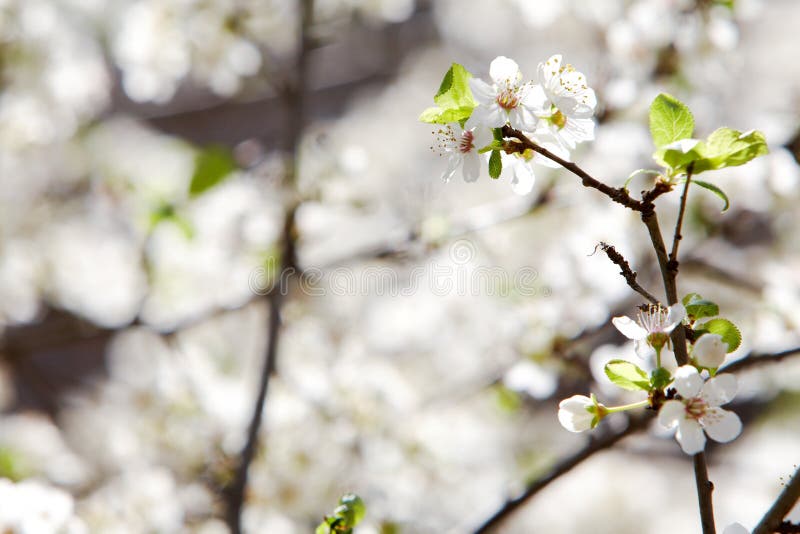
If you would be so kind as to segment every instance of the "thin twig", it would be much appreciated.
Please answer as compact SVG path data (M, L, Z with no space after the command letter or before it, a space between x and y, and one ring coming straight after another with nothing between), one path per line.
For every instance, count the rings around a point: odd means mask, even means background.
M681 197L679 210L673 239L672 248L669 257L670 269L675 271L678 267L677 257L678 255L679 244L682 237L681 231L685 212L688 194L690 184L694 165L694 161L688 165L686 179Z
M791 510L800 497L800 468L798 468L776 500L753 530L751 534L770 534L776 531L782 523L784 518Z
M609 259L621 269L620 273L626 281L630 288L642 296L652 304L658 306L659 300L641 286L637 281L637 273L632 270L628 262L614 247L603 242L598 245L605 252Z
M281 312L285 289L279 281L274 286L268 296L270 304L269 322L267 329L268 341L253 412L249 425L246 443L241 453L233 483L225 491L227 499L226 519L232 534L242 534L241 517L246 494L249 467L255 457L270 379L276 368L281 321ZM294 184L297 174L297 163L300 140L304 123L304 94L307 58L311 45L309 34L313 10L313 0L298 0L298 8L300 12L300 40L296 63L296 77L292 86L287 89L285 96L293 118L289 127L289 142L292 149L291 159L287 163L285 176L286 184L294 190ZM296 202L293 198L285 216L282 234L281 265L278 281L283 280L285 273L295 269L296 263L295 236L295 226Z
M532 150L544 156L560 165L582 179L582 184L586 187L593 188L603 193L613 201L623 205L635 211L641 211L646 208L645 203L631 197L625 188L614 188L600 181L592 176L577 165L562 158L542 147L532 141L520 131L507 125L503 127L503 136L505 137L518 139L523 148ZM514 151L512 146L508 149Z
M752 367L770 363L776 363L786 358L800 354L800 347L796 347L775 353L762 353L752 352L743 358L727 365L719 369L719 373L728 372L728 373L737 372Z
M507 501L489 518L475 530L473 534L482 534L490 532L496 528L518 508L552 482L595 454L611 447L625 437L643 429L651 418L649 412L643 412L629 420L628 426L623 430L597 438L592 438L588 444L580 450L558 462L548 474L538 479L527 487L520 495Z

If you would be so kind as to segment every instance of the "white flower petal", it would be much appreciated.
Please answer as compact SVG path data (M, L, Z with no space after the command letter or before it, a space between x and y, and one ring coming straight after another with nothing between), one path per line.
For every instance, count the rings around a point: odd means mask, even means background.
M531 108L520 105L512 112L509 115L510 122L513 127L520 130L530 132L536 129L538 122L538 118Z
M557 77L561 66L562 59L562 55L553 55L543 64L539 63L539 75L540 83L547 85L553 78Z
M708 380L703 386L701 395L705 402L711 406L719 406L730 402L735 396L737 392L738 386L737 380L735 376L730 374L721 374Z
M706 411L706 415L701 420L706 433L715 441L725 443L733 440L741 433L742 427L741 421L737 414L730 411L719 408L713 408Z
M524 195L529 193L533 188L535 181L535 177L532 166L528 163L516 157L514 157L517 161L512 164L512 168L513 176L511 180L511 186L513 191L519 195Z
M521 104L533 110L539 116L550 116L550 103L541 85L534 85L526 91L521 100Z
M678 424L678 430L676 434L676 438L685 453L691 455L697 454L703 450L705 445L706 439L702 429L699 423L692 419L681 419Z
M661 366L667 370L672 374L676 372L678 368L677 360L674 352L665 346L662 348L661 355Z
M481 165L481 159L475 150L464 156L462 174L463 172L463 178L465 182L474 182L479 178Z
M504 56L499 56L490 63L490 77L496 84L501 85L513 84L521 79L521 74L517 63L514 61Z
M634 344L635 351L638 357L655 365L656 357L656 352L654 348L645 340L636 340Z
M456 171L460 163L462 158L456 154L452 154L448 159L448 163L447 167L443 173L442 178L444 182L449 182Z
M575 395L567 399L563 400L559 403L558 419L561 425L566 429L572 432L580 432L590 429L595 416L587 410L594 405L590 398L580 395Z
M686 413L685 406L682 402L675 400L669 400L662 405L658 415L658 422L663 426L667 428L673 428L678 424L680 420L685 419Z
M688 365L684 365L676 370L674 384L676 389L681 396L685 398L693 398L698 396L703 386L703 380L695 367Z
M669 333L686 317L686 310L682 303L676 303L668 308L667 319L667 325L664 330Z
M625 336L629 339L636 340L642 340L646 338L648 334L646 330L633 320L625 315L620 317L614 317L612 320L613 325Z
M469 85L472 92L473 96L479 105L487 105L494 102L496 95L496 91L488 84L482 80L474 77L468 80Z

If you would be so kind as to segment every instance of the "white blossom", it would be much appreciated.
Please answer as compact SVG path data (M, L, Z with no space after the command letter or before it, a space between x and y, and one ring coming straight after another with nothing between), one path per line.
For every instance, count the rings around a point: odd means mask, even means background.
M477 78L470 78L469 83L474 97L478 104L467 123L468 127L483 125L492 128L499 128L509 123L512 127L527 131L535 131L538 121L533 108L533 86L530 82L522 83L522 75L516 62L504 56L499 56L493 60L490 66L490 74L493 84L491 85Z
M679 302L665 309L661 306L650 305L646 310L640 310L635 321L627 316L615 317L611 321L617 329L624 335L635 342L635 349L638 356L645 359L651 357L654 352L659 352L665 345L669 346L669 335L686 315L685 307Z
M595 124L592 118L597 102L594 90L588 87L585 75L577 71L570 64L562 65L562 55L553 55L544 63L540 63L538 69L538 80L541 85L532 87L530 100L533 104L536 115L539 119L539 129L553 133L565 148L574 149L577 143L594 139L594 130Z
M441 178L447 183L460 168L464 182L474 182L479 178L481 169L485 164L485 159L477 152L491 141L489 137L490 129L482 127L463 129L457 125L453 126L449 125L435 132L437 136L437 143L433 149L448 157L448 165Z
M734 399L737 387L736 377L729 374L719 375L704 382L696 368L687 365L679 368L676 373L674 385L681 399L667 401L661 408L658 418L660 424L668 428L677 428L676 438L685 453L692 455L701 452L704 448L706 439L703 431L716 442L728 442L736 438L741 431L742 423L736 414L718 407Z

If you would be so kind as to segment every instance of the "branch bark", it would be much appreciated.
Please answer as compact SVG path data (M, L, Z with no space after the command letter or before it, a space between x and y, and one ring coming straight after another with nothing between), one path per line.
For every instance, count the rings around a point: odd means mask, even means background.
M785 485L784 489L773 504L753 530L751 534L770 534L778 530L782 524L784 518L791 510L800 497L800 468L798 468L789 482Z
M278 354L278 347L281 328L281 312L285 289L281 282L284 278L284 274L295 268L296 262L295 239L295 216L297 207L296 200L292 197L285 216L282 234L281 267L278 273L279 279L268 296L270 304L269 321L267 327L268 341L253 412L248 428L247 441L241 453L234 480L230 487L226 489L227 504L226 520L232 534L242 534L241 516L246 494L249 468L255 455L258 445L258 437L263 417L270 379L275 370ZM289 139L292 149L292 154L287 162L285 177L286 185L293 191L297 173L297 163L300 141L304 124L304 94L308 52L311 46L309 31L312 22L313 0L298 0L297 4L300 12L300 39L296 62L296 77L292 86L287 88L285 97L293 118L288 125Z
M651 417L649 412L644 412L630 419L627 427L623 430L597 438L591 438L588 444L582 449L558 462L548 474L538 479L527 487L520 495L507 501L489 518L475 530L473 534L485 534L494 530L516 510L545 487L596 453L609 448L624 438L644 428Z
M641 295L653 305L659 305L659 300L637 283L637 273L632 270L627 260L612 246L602 242L598 245L605 252L609 259L621 269L620 273L626 281L630 288Z

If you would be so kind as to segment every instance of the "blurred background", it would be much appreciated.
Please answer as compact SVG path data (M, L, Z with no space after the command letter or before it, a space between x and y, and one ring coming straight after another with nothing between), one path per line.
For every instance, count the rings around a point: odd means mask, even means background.
M741 328L745 342L729 359L793 348L800 344L800 61L800 3L790 0L428 0L315 0L310 17L292 0L1 0L0 19L0 478L0 531L15 533L227 533L231 494L256 401L275 309L280 303L282 326L274 335L276 358L242 507L242 530L254 534L310 533L345 491L359 493L369 509L358 534L471 533L503 503L588 439L561 429L556 418L558 400L594 390L606 403L625 402L601 374L605 360L633 357L633 348L610 324L611 316L635 313L636 297L596 245L603 240L625 254L645 286L662 295L647 236L637 216L585 188L568 172L539 167L533 194L518 198L503 181L441 182L445 161L432 150L431 126L416 122L453 60L485 79L493 57L508 55L533 79L539 62L558 52L585 74L598 95L597 137L572 155L583 168L617 188L634 169L652 166L646 109L657 92L668 91L690 104L702 138L720 125L765 132L771 155L710 177L733 201L726 214L717 196L692 188L682 246L680 293L701 292ZM559 479L510 517L500 532L699 533L692 464L669 435L655 428L626 439ZM732 445L708 448L718 523L756 524L800 461L800 364L800 357L739 372L740 393L733 406L747 425ZM661 197L662 229L673 224L679 195ZM281 265L294 274L270 293ZM632 191L652 185L640 176Z

